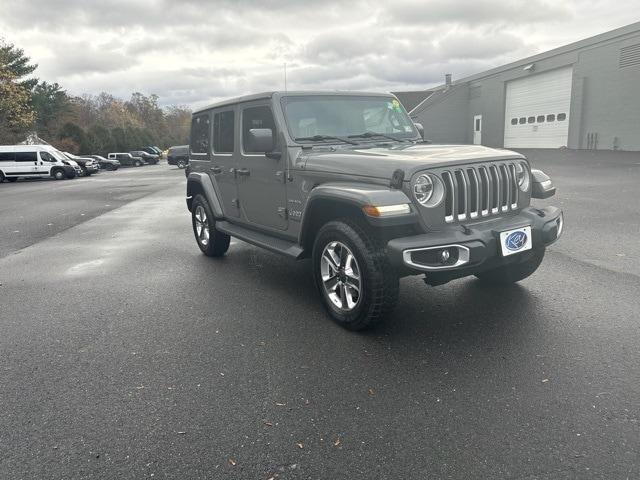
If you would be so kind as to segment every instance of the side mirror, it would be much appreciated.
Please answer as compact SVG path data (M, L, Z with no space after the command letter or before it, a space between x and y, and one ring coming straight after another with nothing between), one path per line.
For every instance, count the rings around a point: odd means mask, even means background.
M541 199L545 199L555 195L556 189L550 177L540 170L533 169L531 170L532 178L532 198Z
M424 128L422 124L416 122L414 124L419 133L422 138L423 140L424 138L425 133L424 132Z
M250 152L263 153L268 153L274 151L274 144L273 133L272 129L262 128L250 129L248 133L248 149Z

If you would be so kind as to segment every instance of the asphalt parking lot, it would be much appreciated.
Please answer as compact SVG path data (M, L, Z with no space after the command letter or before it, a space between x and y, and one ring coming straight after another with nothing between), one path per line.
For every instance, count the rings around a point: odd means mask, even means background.
M235 240L225 259L204 258L195 244L184 200L184 173L165 164L121 171L65 182L43 181L0 184L0 348L1 354L0 478L353 479L499 478L503 479L640 478L640 215L640 154L527 151L534 163L552 176L560 192L547 202L563 206L566 222L564 238L550 248L538 273L508 289L482 287L471 278L429 288L417 277L402 279L400 303L392 319L370 333L350 333L333 324L324 313L315 292L308 262L295 263Z

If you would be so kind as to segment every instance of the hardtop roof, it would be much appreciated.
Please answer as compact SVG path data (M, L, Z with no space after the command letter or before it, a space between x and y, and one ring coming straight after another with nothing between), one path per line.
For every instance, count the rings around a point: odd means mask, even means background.
M300 96L368 96L395 97L392 93L376 92L350 91L270 91L236 97L217 102L193 111L193 115L200 113L216 108L263 99L269 99L273 97Z

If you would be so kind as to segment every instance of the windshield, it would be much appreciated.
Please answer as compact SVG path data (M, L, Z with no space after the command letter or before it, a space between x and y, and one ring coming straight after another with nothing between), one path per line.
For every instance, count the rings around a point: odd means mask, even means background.
M419 137L411 120L398 100L392 97L328 95L324 96L292 96L283 98L283 107L290 136L301 141L327 140L352 137L351 140L361 141L378 136L399 140Z
M67 158L64 154L57 150L51 149L53 150L47 150L53 157L60 161L67 160Z

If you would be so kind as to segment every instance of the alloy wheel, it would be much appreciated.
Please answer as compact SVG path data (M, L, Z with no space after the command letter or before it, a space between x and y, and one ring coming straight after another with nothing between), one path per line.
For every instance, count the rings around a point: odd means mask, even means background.
M199 243L204 246L208 245L210 236L209 225L208 218L205 210L200 204L196 208L194 216L195 222L196 237Z
M350 311L357 307L361 297L361 282L360 269L357 260L349 248L344 244L338 241L334 241L327 244L324 249L321 257L320 272L324 289L327 296L335 306L343 310Z

